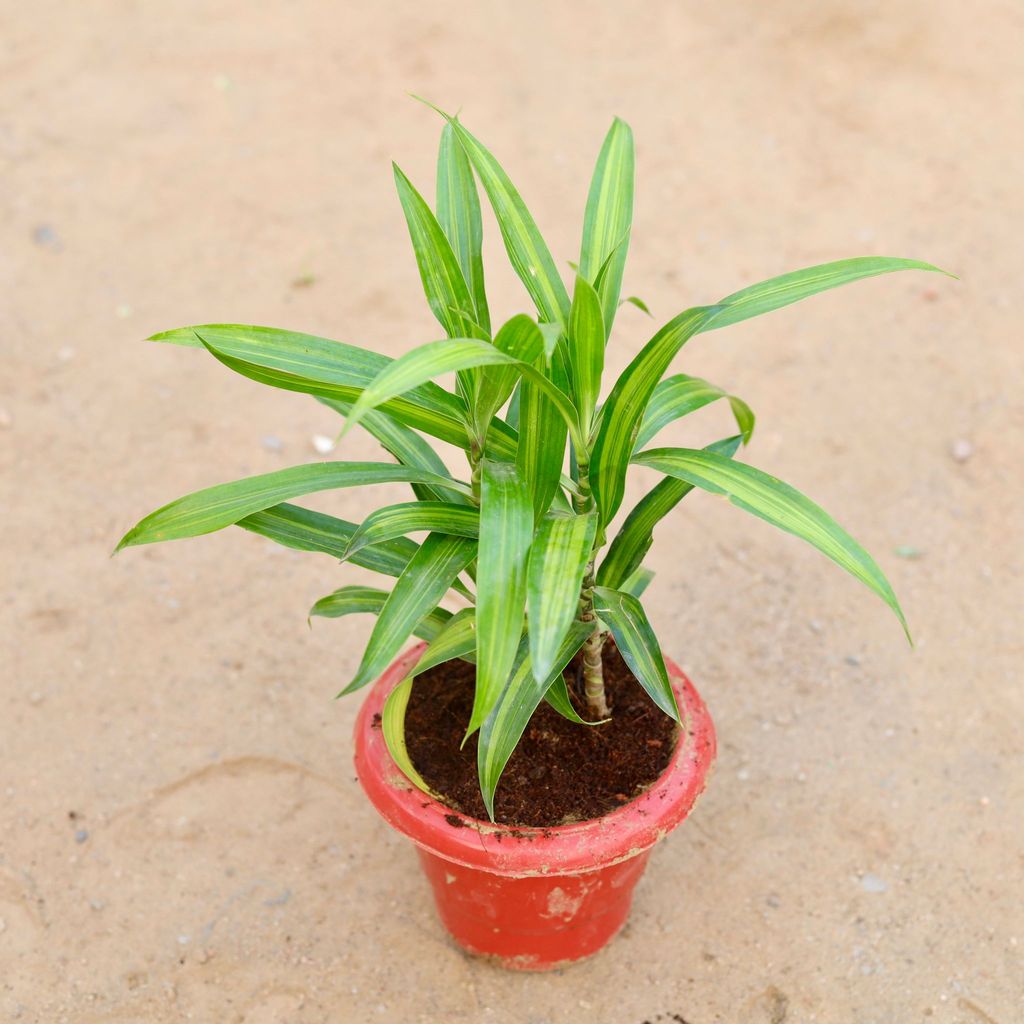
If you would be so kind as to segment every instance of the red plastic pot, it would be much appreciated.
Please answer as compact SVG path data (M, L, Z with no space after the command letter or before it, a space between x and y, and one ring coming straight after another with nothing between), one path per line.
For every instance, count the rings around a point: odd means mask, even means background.
M600 819L549 828L510 828L458 814L412 785L390 757L378 723L384 700L415 662L425 645L421 644L402 655L373 686L359 713L355 729L355 765L363 789L384 819L416 844L424 871L431 883L440 917L457 943L470 953L490 957L503 966L523 970L546 970L564 966L596 953L619 931L629 913L634 887L644 871L652 847L687 816L702 791L716 751L714 727L703 701L677 665L665 659L683 716L683 731L667 769L647 792Z

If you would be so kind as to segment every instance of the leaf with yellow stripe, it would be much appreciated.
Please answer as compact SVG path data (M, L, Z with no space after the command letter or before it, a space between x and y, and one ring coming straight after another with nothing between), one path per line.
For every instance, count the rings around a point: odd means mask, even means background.
M416 482L468 492L466 485L428 471L387 463L325 462L297 466L203 489L178 499L149 514L124 535L116 550L136 545L203 535L229 526L250 515L298 496L325 490L392 482Z
M479 778L482 796L490 818L494 821L494 795L503 770L520 739L532 715L554 681L593 631L593 624L576 621L563 639L549 676L538 682L533 672L526 639L520 645L515 666L495 705L481 727L477 753Z
M818 293L869 277L904 270L918 270L954 276L929 263L911 259L869 256L839 260L787 273L743 289L724 298L718 304L719 312L701 327L702 331L721 328L783 307Z
M397 581L380 611L356 674L339 695L351 693L376 679L394 658L422 618L439 603L460 572L467 567L476 555L476 543L470 539L433 533L428 535Z
M489 334L490 320L485 288L482 255L482 226L479 200L471 166L466 155L451 126L446 123L442 131L437 168L437 219L449 241L459 264L473 302L476 322Z
M598 401L604 364L604 354L606 335L599 296L591 286L582 276L577 276L574 291L567 334L567 359L573 397L584 431L588 433Z
M497 160L460 122L428 103L445 118L456 134L482 184L494 211L510 262L533 300L543 320L564 326L567 321L570 301L551 254L522 198Z
M489 342L477 339L463 338L430 342L417 347L394 361L364 390L350 413L343 434L358 422L366 412L411 388L446 372L483 366L513 366L522 377L539 390L557 411L577 438L581 438L576 410L568 395L533 365L499 349Z
M467 736L477 729L487 716L505 686L522 632L525 606L527 563L533 532L533 510L529 488L515 465L484 459L481 465L481 504L476 576L477 582L476 628L477 632L477 674L475 695Z
M638 451L644 446L666 425L720 399L727 399L742 436L743 444L749 443L755 424L755 417L751 409L744 401L703 379L679 373L661 380L655 389L648 403L633 450Z
M609 337L617 310L632 221L634 190L635 157L632 131L627 123L616 117L604 140L591 181L586 207L579 269L582 276L597 288L600 299L605 337ZM601 271L600 286L595 285Z
M552 512L542 519L531 547L528 567L527 606L531 658L535 675L539 679L548 677L560 645L579 609L580 591L585 568L591 557L597 525L596 513L576 515Z
M379 614L389 596L389 592L376 588L359 585L347 585L320 599L311 607L309 617L340 618L351 614L366 613ZM412 633L424 640L432 640L451 618L451 612L436 606L424 616L413 628Z
M890 584L868 552L822 509L794 488L771 475L712 451L675 448L646 450L632 460L712 493L726 496L734 505L811 544L880 596L895 614L909 637L906 620Z
M596 586L594 590L594 609L614 637L617 649L640 684L659 708L678 722L680 716L659 643L638 598L622 591Z
M477 507L425 501L418 501L389 505L375 511L366 517L354 532L344 555L345 560L349 560L363 548L404 536L409 533L425 531L474 538L478 535L479 515Z
M638 568L652 545L654 527L694 488L692 484L667 476L647 493L630 512L615 536L598 569L597 583L605 587L627 590L626 582ZM713 443L707 449L731 457L739 447L741 440L739 435Z
M466 608L455 613L436 634L409 673L410 676L417 676L437 665L456 659L475 661L476 635L475 608Z
M388 750L395 763L409 781L425 793L438 800L444 799L431 789L416 769L409 754L406 742L405 727L405 718L414 683L413 676L406 676L388 695L381 710L381 731Z
M624 494L626 470L640 423L652 394L673 359L682 347L717 311L717 307L698 307L684 312L660 329L620 375L608 399L603 406L590 464L590 480L601 517L601 525L608 525L618 509Z

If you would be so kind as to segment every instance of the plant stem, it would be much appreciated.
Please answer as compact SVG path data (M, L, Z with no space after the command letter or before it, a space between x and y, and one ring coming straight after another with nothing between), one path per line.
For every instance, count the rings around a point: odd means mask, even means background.
M607 701L603 669L602 651L605 635L597 626L597 618L593 604L593 588L595 584L595 555L602 542L600 534L595 540L594 548L585 570L581 587L579 607L579 617L582 621L595 624L593 631L583 646L583 669L585 697L591 713L599 719L607 719L611 714ZM578 466L578 479L580 495L572 497L576 514L584 514L593 503L589 480L589 464L581 462Z
M585 696L590 712L600 720L610 717L611 712L607 702L604 679L602 653L605 635L597 626L597 619L593 606L594 561L590 560L585 571L580 601L580 617L582 621L594 623L594 630L583 645L583 671Z

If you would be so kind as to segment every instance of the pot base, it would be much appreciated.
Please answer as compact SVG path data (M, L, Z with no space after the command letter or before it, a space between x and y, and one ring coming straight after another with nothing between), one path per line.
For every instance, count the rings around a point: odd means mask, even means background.
M520 877L503 876L453 863L418 847L421 865L432 887L439 916L458 945L468 953L487 958L508 969L543 972L568 966L590 957L606 945L623 926L630 911L634 887L645 870L649 851L597 870L580 874Z

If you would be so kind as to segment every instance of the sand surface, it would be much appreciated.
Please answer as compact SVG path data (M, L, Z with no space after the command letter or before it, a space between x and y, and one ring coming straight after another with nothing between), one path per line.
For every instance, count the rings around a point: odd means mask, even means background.
M49 2L3 3L0 27L0 446L2 691L0 697L0 1020L39 1022L401 1022L782 1024L1017 1024L1024 1019L1022 582L1022 141L1024 14L1014 1L724 3L425 4ZM574 258L592 159L613 113L630 120L638 137L639 189L627 290L646 299L658 320L783 270L861 252L929 258L962 278L897 274L693 341L677 364L744 395L761 419L747 458L813 495L875 553L899 592L918 641L911 652L884 605L812 550L706 495L689 498L659 536L649 608L666 648L692 675L714 711L722 745L716 775L692 820L656 852L625 934L593 962L552 976L515 976L463 957L445 940L409 847L378 820L353 781L349 734L358 701L332 702L370 628L365 618L305 626L308 605L358 574L321 556L289 553L240 531L107 557L121 532L159 503L209 484L318 458L310 440L338 426L313 400L257 387L196 352L141 343L158 329L219 320L290 326L398 353L438 334L422 298L388 164L392 157L429 193L439 122L406 89L457 108L511 170L560 261ZM528 308L487 224L494 309L500 316ZM608 360L620 369L651 334L652 322L625 308ZM703 442L728 428L724 409L671 428L667 443ZM317 504L356 519L382 495L339 493ZM346 456L374 457L373 442L352 435Z

